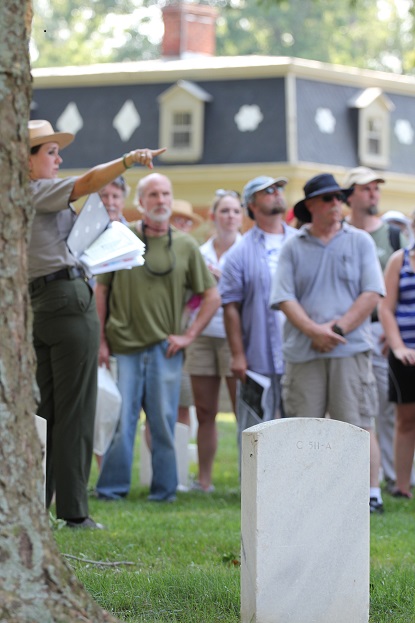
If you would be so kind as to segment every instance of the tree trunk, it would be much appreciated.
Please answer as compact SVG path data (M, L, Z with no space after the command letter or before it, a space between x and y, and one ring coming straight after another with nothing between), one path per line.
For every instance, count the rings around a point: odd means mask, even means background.
M31 92L31 82L27 42L31 13L30 0L4 0L0 1L0 294L0 621L15 623L63 623L79 621L95 623L115 621L111 616L100 608L84 590L60 556L49 528L48 516L43 506L43 481L41 467L41 450L34 423L36 389L34 375L35 358L31 343L31 313L27 286L26 249L32 217L27 175L28 141L27 125Z

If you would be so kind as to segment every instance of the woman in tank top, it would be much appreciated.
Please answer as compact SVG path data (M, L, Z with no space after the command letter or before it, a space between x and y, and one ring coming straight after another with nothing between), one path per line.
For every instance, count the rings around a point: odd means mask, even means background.
M396 418L394 447L396 478L396 488L394 492L395 497L413 498L410 489L410 480L415 448L415 246L398 250L391 256L385 270L386 297L382 300L379 306L379 316L382 323L389 348L389 401L396 403ZM412 217L412 227L414 227L415 213Z

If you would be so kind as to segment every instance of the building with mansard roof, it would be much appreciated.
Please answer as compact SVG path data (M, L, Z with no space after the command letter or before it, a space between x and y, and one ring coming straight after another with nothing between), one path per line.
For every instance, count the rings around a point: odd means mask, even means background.
M78 173L100 162L116 158L134 148L166 146L168 151L157 159L157 170L172 178L176 196L189 200L197 211L203 212L211 201L216 188L241 190L248 179L257 175L286 176L289 180L286 191L289 206L303 196L302 188L306 180L319 172L332 172L341 184L348 168L364 165L381 171L387 182L382 191L382 211L393 209L410 213L415 207L415 78L293 58L255 56L215 57L215 8L181 3L163 9L165 31L160 60L32 70L34 82L32 118L47 118L57 129L74 132L77 140L64 151L64 173ZM136 167L125 173L132 187L147 171Z

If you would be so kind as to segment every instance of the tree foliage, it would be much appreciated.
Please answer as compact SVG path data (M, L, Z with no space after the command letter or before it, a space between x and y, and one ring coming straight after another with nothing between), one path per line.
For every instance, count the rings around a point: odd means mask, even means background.
M412 21L407 10L404 16L399 15L396 3L392 0L355 0L352 6L350 0L280 0L269 0L258 5L242 0L237 6L227 5L222 12L218 25L218 54L266 54L288 56L379 70L410 71L414 66L412 55L413 43Z
M76 65L129 60L139 60L159 57L159 46L152 42L151 37L145 35L146 27L150 21L151 9L146 10L140 0L90 0L86 2L79 0L34 0L33 42L35 46L33 67Z
M291 56L365 68L410 73L415 69L413 0L257 0L210 0L220 11L217 30L217 55L242 55L251 54ZM160 39L162 34L161 9L165 0L62 0L34 0L35 13L34 26L34 39L39 55L32 63L34 67L87 64L99 62L112 62L158 58L160 54Z

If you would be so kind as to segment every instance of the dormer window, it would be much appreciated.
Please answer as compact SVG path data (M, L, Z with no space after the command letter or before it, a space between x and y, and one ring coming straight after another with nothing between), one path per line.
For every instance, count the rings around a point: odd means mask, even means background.
M174 149L187 149L191 148L192 142L192 132L193 128L192 121L192 111L180 111L173 113L172 128L172 145Z
M367 149L369 157L379 157L382 153L382 131L383 121L381 117L369 117L367 120Z
M176 84L160 95L158 99L160 106L160 119L159 144L167 147L167 151L158 158L167 162L197 162L203 156L204 130L204 114L205 104L212 99L210 95L196 84L180 79Z
M357 109L358 119L358 155L360 164L370 167L377 168L387 168L389 163L390 151L390 112L394 109L394 105L388 97L384 95L380 88L369 88L360 92L349 102L349 107Z

